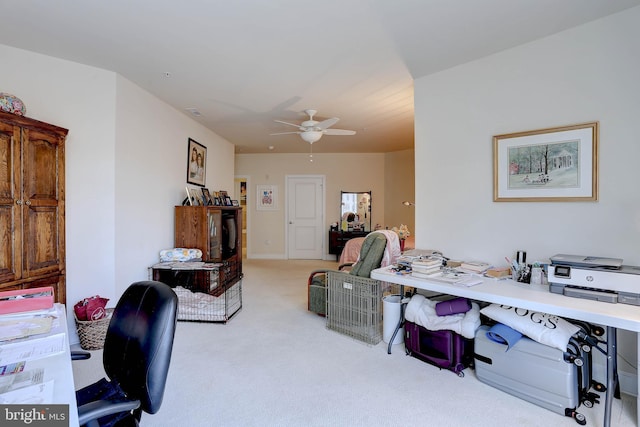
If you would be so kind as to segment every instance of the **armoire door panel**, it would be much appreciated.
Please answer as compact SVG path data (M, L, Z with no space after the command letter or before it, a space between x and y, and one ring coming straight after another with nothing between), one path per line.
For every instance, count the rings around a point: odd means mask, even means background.
M0 122L0 282L16 280L21 277L21 266L22 258L21 249L22 245L21 234L22 221L21 216L20 167L20 128L11 124Z
M25 207L24 239L26 252L23 266L30 276L45 274L49 272L53 272L59 270L60 258L58 219L57 207L41 206Z
M15 249L20 243L16 234L14 228L14 224L18 222L15 218L16 209L12 206L0 206L0 282L16 280L20 278L21 252Z
M26 201L36 205L53 205L58 203L60 184L58 173L59 168L58 147L58 138L44 133L33 131L28 131L23 146L23 165L24 169L23 182L23 190Z

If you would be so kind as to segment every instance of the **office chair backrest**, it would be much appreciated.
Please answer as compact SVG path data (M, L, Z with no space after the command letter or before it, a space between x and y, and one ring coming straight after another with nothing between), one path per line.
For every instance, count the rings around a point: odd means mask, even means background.
M167 284L151 281L141 281L133 284L127 288L115 307L106 335L103 354L103 361L105 372L112 381L116 381L129 397L141 400L141 409L148 413L156 413L161 405L172 352L177 316L177 296Z
M353 266L349 273L361 277L370 277L371 272L372 270L380 267L381 263L387 243L387 238L383 233L373 232L366 236L360 251L359 259Z

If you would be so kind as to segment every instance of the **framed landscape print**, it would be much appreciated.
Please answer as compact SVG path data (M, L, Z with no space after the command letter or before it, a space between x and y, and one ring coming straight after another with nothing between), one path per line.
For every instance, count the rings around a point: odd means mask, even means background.
M559 201L598 201L598 121L584 124L493 136L494 201L554 202Z

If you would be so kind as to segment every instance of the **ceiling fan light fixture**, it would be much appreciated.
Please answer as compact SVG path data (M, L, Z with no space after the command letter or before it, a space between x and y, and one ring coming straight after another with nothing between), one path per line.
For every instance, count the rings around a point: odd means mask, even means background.
M309 119L304 121L300 124L295 124L280 120L275 120L275 122L298 128L298 131L272 133L272 135L299 134L302 140L310 144L319 141L324 134L331 135L354 135L357 133L351 130L337 129L330 128L340 120L338 118L334 117L319 121L314 120L313 117L316 113L316 110L308 109L304 111L309 117Z
M317 141L322 137L323 133L322 131L315 131L311 130L309 131L301 132L300 135L303 140L311 144L312 144Z

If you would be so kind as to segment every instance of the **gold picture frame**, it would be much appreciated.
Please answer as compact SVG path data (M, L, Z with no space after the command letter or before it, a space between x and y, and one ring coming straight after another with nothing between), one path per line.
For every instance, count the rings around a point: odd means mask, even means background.
M581 124L493 136L493 202L553 202L576 201L598 201L598 154L599 122L591 122Z

